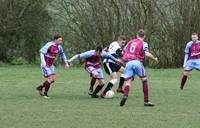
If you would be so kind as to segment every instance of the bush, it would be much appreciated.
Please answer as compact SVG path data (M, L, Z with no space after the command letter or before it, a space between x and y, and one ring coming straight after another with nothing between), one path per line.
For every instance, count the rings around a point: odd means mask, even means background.
M22 57L13 57L10 62L12 65L19 65L28 64L28 62Z

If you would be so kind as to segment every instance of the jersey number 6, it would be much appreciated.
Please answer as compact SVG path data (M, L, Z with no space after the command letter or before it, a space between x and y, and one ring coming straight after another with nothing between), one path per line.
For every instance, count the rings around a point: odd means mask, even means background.
M133 42L130 48L130 52L133 53L134 53L135 49L136 49L137 43L135 42Z

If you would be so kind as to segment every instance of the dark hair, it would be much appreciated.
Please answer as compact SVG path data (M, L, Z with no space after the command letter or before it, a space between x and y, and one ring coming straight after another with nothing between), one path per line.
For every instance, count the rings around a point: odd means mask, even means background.
M193 31L192 35L197 35L198 37L198 33L194 32Z
M57 35L54 36L54 40L57 40L58 38L62 38L62 36L57 34Z
M120 35L118 38L118 39L125 40L126 40L126 37L124 35Z
M138 36L140 37L144 37L145 35L145 31L142 29L140 29L137 33Z
M101 46L97 46L95 50L95 51L102 52L103 48Z

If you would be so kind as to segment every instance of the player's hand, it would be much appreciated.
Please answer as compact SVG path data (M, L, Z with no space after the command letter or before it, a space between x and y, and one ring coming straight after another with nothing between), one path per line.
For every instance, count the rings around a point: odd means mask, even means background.
M186 68L186 64L183 64L183 68L185 69Z
M65 69L68 69L69 67L69 65L67 61L65 64Z
M46 63L42 63L41 66L42 67L46 67Z
M154 59L157 63L159 61L157 57L154 58Z
M69 67L73 66L73 65L68 59L66 63L68 63Z
M117 64L122 65L123 65L123 61L120 59L119 58L116 62Z

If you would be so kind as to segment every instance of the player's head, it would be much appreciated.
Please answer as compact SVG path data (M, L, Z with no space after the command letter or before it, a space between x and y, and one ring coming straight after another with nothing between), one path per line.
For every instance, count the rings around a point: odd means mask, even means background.
M194 34L193 32L191 36L192 40L193 42L194 40L194 42L198 40L198 35L195 31Z
M140 29L137 33L137 38L144 39L145 37L145 31L142 29Z
M118 42L120 46L121 46L125 45L126 41L126 39L124 35L120 35L118 38L117 42Z
M102 52L103 48L101 46L97 46L95 50L97 55L100 56Z
M62 42L62 36L60 35L55 35L54 38L54 42L57 44L61 44Z

